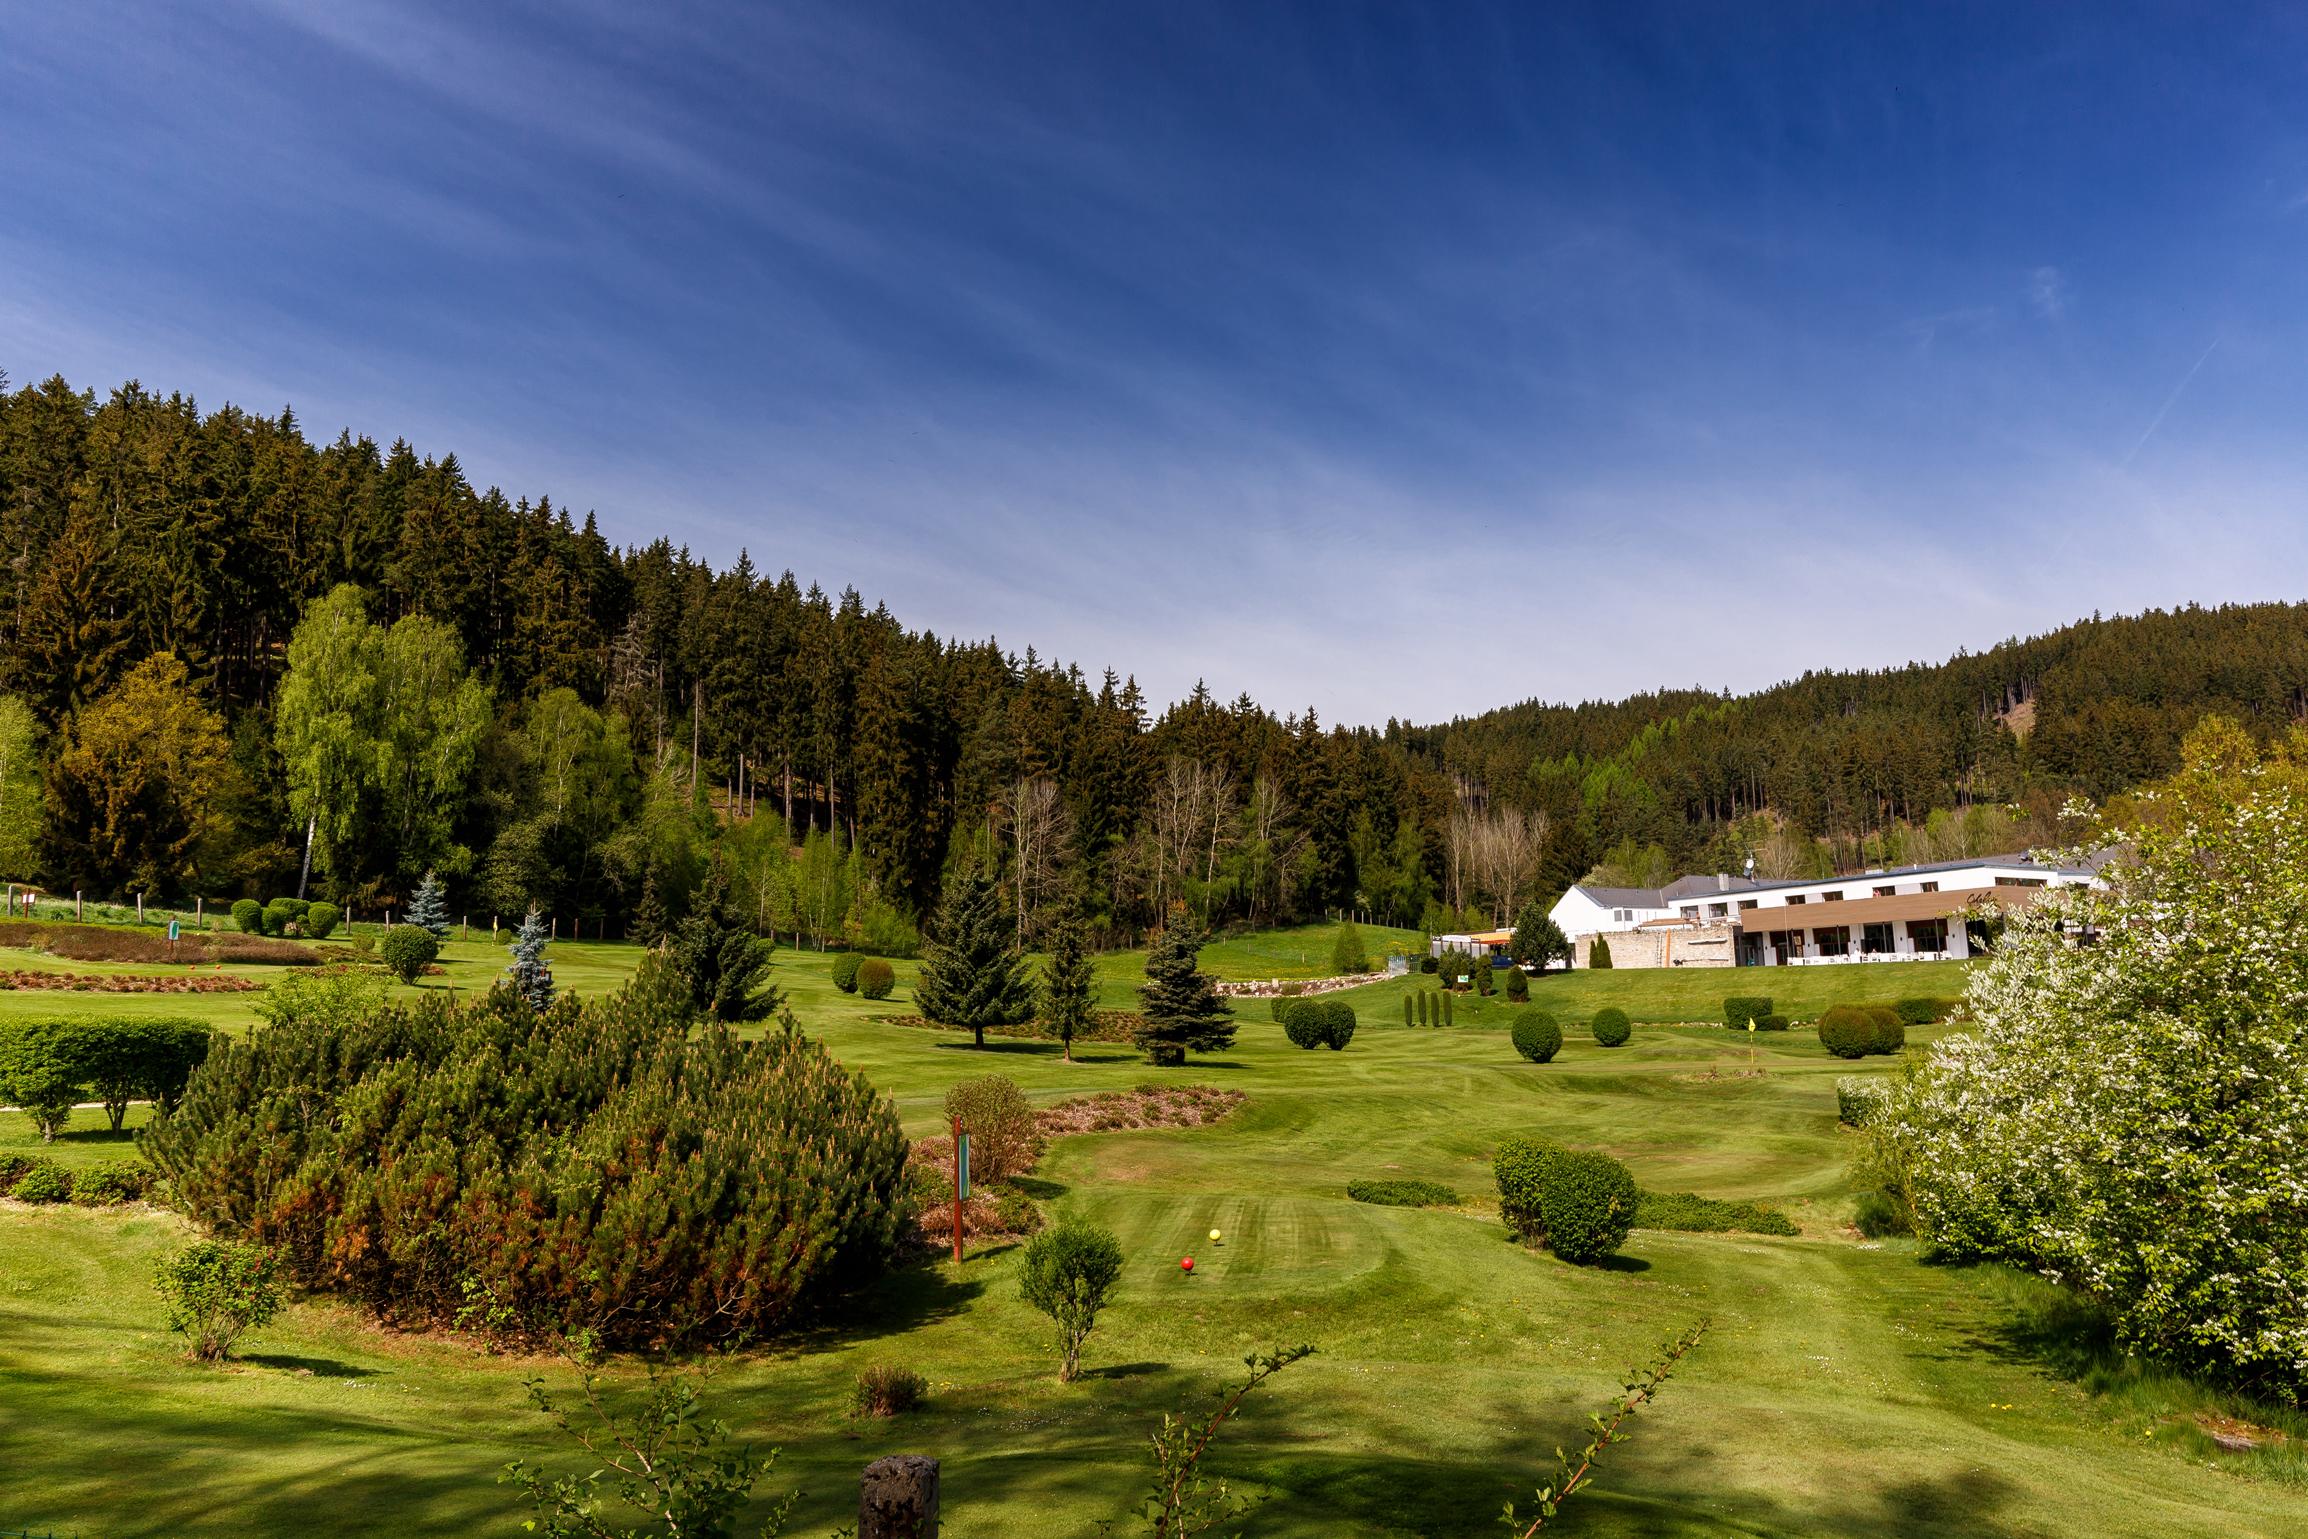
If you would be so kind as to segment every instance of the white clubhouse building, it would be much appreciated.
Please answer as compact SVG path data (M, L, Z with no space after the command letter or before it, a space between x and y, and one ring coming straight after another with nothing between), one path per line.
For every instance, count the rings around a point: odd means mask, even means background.
M1602 938L1616 967L1699 966L1781 966L1968 957L1986 948L1990 909L2023 908L2048 886L2087 885L2096 879L2092 867L2043 865L2023 854L1862 872L1851 876L1795 881L1756 881L1728 876L1686 877L1659 890L1572 886L1550 914L1573 944L1578 965L1589 965L1595 939Z

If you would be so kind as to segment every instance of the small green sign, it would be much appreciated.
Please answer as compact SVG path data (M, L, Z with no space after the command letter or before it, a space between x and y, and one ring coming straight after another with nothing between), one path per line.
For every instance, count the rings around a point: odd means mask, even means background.
M969 1160L969 1138L966 1132L959 1137L957 1150L958 1193L964 1199L968 1198L970 1191Z

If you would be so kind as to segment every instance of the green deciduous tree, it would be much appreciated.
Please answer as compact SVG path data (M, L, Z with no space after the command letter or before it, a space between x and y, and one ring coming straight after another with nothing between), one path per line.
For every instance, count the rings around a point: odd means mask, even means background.
M1067 1218L1029 1239L1019 1264L1020 1297L1031 1307L1051 1317L1057 1326L1061 1353L1060 1380L1072 1381L1078 1374L1082 1346L1123 1270L1123 1255L1117 1238L1109 1231L1085 1219Z
M163 893L183 890L199 871L202 843L218 831L216 811L220 787L228 772L229 746L221 718L201 704L181 659L162 653L148 659L72 720L46 777L51 863L79 884Z
M205 1362L226 1361L241 1336L270 1322L286 1302L287 1269L280 1254L269 1247L209 1238L162 1258L155 1266L154 1285L166 1304L166 1327L187 1337L189 1354Z
M37 860L44 813L42 777L42 733L30 705L18 695L0 696L0 870L21 879L32 875Z
M933 941L922 963L914 995L923 1015L939 1024L970 1029L982 1049L987 1027L1019 1024L1033 1018L1034 986L1016 946L1014 923L1005 913L999 889L991 876L975 871L953 885L939 912Z

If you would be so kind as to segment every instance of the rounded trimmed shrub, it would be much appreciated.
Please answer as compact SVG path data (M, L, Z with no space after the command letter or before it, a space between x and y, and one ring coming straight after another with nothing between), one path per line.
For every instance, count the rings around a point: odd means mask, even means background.
M298 924L299 916L291 900L275 899L265 905L262 912L262 923L263 933L273 936L284 936L291 926Z
M1837 1004L1823 1012L1816 1023L1820 1044L1834 1056L1854 1060L1868 1054L1876 1037L1876 1028L1865 1007Z
M399 924L388 929L379 943L379 956L391 973L405 984L414 984L438 956L439 942L424 928L412 924Z
M1511 966L1507 969L1505 991L1506 997L1510 1002L1519 1004L1527 1001L1529 997L1529 978L1520 966Z
M1420 958L1420 972L1429 975L1435 975L1439 969L1439 958L1431 953Z
M878 958L868 958L857 966L854 980L857 992L865 999L880 1000L888 998L894 987L894 970L888 961Z
M1723 1019L1726 1026L1734 1030L1744 1030L1752 1020L1761 1028L1761 1020L1772 1013L1773 1001L1769 996L1728 996L1723 1002Z
M1872 1031L1868 1053L1886 1055L1899 1052L1905 1045L1905 1026L1896 1010L1886 1006L1871 1006L1867 1012Z
M1772 1013L1755 1018L1753 1023L1756 1029L1762 1031L1785 1031L1790 1029L1790 1021L1788 1016L1782 1013Z
M1526 1239L1543 1238L1543 1192L1549 1164L1563 1153L1560 1147L1547 1140L1516 1136L1503 1141L1494 1156L1494 1176L1500 1196L1501 1215L1508 1227Z
M832 981L837 989L845 993L857 992L858 973L865 959L857 953L844 951L836 956L832 969Z
M1615 1047L1625 1044L1631 1037L1632 1022L1626 1012L1616 1006L1608 1006L1596 1012L1590 1023L1590 1028L1596 1042L1603 1047Z
M236 927L241 933L255 935L264 933L264 906L253 899L243 898L231 904L231 917Z
M315 902L309 906L302 922L304 933L313 939L325 939L335 931L342 919L342 913L338 906L324 902Z
M1547 1161L1541 1185L1541 1219L1548 1249L1574 1264L1592 1264L1615 1254L1633 1226L1639 1194L1632 1175L1621 1162L1598 1152L1564 1152Z
M1563 1039L1559 1024L1551 1014L1533 1009L1519 1013L1514 1022L1511 1034L1514 1047L1521 1056L1534 1063L1548 1063L1561 1048Z
M1358 1023L1352 1006L1341 1000L1315 998L1293 1001L1290 1009L1283 1013L1282 1020L1286 1038L1302 1049L1325 1047L1335 1050L1343 1049L1351 1040Z

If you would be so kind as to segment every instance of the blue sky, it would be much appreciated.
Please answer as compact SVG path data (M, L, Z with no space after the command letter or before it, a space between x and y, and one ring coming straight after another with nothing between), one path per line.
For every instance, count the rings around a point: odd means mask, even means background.
M1134 673L1161 699L1194 682L1339 720L1432 719L1531 696L1579 699L1674 683L1747 689L1810 668L1930 659L2102 610L2301 595L2308 551L2308 12L2054 7L1196 5L19 5L0 10L0 368L181 390L458 455L475 481L595 509L614 540L656 537L883 599L908 623Z

